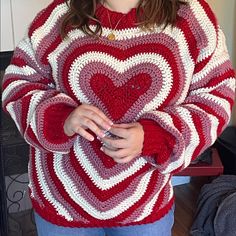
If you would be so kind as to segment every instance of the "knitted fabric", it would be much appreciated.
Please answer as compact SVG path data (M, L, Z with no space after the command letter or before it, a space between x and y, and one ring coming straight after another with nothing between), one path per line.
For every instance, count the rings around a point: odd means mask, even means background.
M236 202L236 175L222 175L215 179L210 183L203 186L199 195L197 205L197 209L195 215L195 217L190 233L193 236L220 236L224 235L229 236L234 236L236 228L235 222Z
M31 147L29 164L30 194L33 206L39 215L55 224L72 227L106 227L150 223L163 217L173 206L173 190L170 179L173 174L188 166L190 162L211 145L226 126L230 119L234 97L235 81L234 74L225 45L224 37L211 10L205 1L190 0L178 10L178 18L175 27L167 26L164 30L157 26L151 31L143 31L136 26L136 9L133 9L121 19L122 14L106 9L103 5L98 6L96 14L102 25L102 35L97 39L86 35L78 29L69 29L68 37L62 40L60 36L60 25L64 16L69 9L63 0L55 0L49 6L39 13L30 26L27 34L17 47L11 62L5 73L3 85L3 107L13 118L19 130ZM117 164L100 150L101 144L99 140L90 142L79 136L67 137L63 131L64 121L73 109L83 103L92 104L100 109L115 123L140 122L143 126L145 137L142 154L128 164ZM121 20L114 32L117 40L109 41L107 37L112 30L106 13L109 13L113 28ZM91 21L91 29L96 28Z

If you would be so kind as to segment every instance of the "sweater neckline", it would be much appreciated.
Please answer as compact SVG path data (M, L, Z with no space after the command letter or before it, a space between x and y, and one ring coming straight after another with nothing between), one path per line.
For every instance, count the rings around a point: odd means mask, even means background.
M132 8L129 12L125 13L118 12L110 9L103 5L104 4L99 3L96 10L96 16L100 22L103 27L112 28L113 30L118 22L120 22L119 23L116 28L117 29L124 29L134 27L136 27L137 20L137 16L136 11L137 13L137 8Z

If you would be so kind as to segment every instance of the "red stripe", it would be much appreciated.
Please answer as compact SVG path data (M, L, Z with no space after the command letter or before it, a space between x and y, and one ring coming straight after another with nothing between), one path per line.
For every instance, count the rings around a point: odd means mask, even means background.
M24 59L17 56L14 56L11 61L11 65L15 65L19 67L29 66L29 63L24 60Z
M234 102L235 102L233 98L227 96L227 94L224 94L223 91L219 91L215 90L209 93L217 97L227 100L229 103L232 111L232 108L234 104Z
M85 218L90 221L96 221L97 219L88 214L86 211L73 201L67 192L66 192L64 187L61 182L56 175L54 170L53 167L53 158L55 158L51 155L50 157L50 154L47 154L48 158L46 158L46 165L48 166L49 172L50 173L47 173L52 180L56 187L59 193L65 200L69 205L70 206L76 210L79 214Z
M190 46L193 45L197 45L198 43L193 33L193 28L192 30L191 26L187 20L187 19L182 18L178 16L177 23L176 22L176 27L177 27L183 31L184 37L186 40L187 45L188 43L188 47L191 58L195 61L196 61L199 54L199 48Z
M29 36L30 38L35 30L36 30L44 24L50 16L53 11L57 6L58 5L66 1L64 0L54 0L53 2L44 9L39 12L37 16L36 16L29 29Z
M224 126L226 122L224 117L221 116L210 106L199 102L195 102L194 104L205 111L209 114L213 115L214 116L219 120L219 124L217 130L217 136L221 133Z
M17 116L20 116L22 129L23 129L23 133L26 130L27 126L27 118L29 110L30 100L31 102L31 96L27 96L23 98L22 99L20 103L21 107L21 114L18 114L17 112Z
M42 63L46 65L49 63L48 60L48 56L51 52L55 51L55 50L62 41L61 37L59 34L55 39L54 41L50 42L50 45L48 45L42 57Z
M161 107L165 107L167 104L171 103L171 100L175 98L177 91L180 91L181 82L180 74L176 62L177 58L173 59L173 54L170 49L166 47L159 43L149 43L151 44L138 45L126 50L126 52L119 48L111 47L106 45L102 45L99 49L96 44L87 44L80 47L76 49L76 51L71 52L71 54L67 56L66 60L64 63L64 67L62 70L62 78L65 87L68 92L73 98L76 102L78 99L74 94L68 80L68 74L71 68L72 63L80 56L85 53L89 51L100 51L104 53L108 53L108 55L112 55L116 58L120 60L124 60L130 57L135 54L144 53L142 52L149 53L156 53L164 57L164 58L171 67L172 72L174 76L173 87L168 96L164 102Z
M205 135L204 130L205 129L204 127L206 124L206 122L204 122L204 115L200 114L197 113L200 113L196 111L196 114L192 109L191 114L192 118L194 123L194 125L197 131L198 137L199 135L199 143L197 147L195 149L192 155L192 159L190 160L193 160L198 157L201 151L202 151L206 144L207 138ZM210 143L209 141L208 143Z
M195 74L201 71L209 62L212 56L211 54L210 56L209 56L196 64L195 66L194 73Z
M217 27L218 23L214 13L213 12L211 8L208 3L204 0L198 0L202 6L207 15L209 19L213 24L215 28L216 32L217 31Z
M76 173L80 177L91 192L101 201L105 201L115 195L118 194L128 187L133 181L133 180L149 170L149 165L146 165L136 172L131 176L125 179L120 183L119 183L110 189L108 190L102 190L97 187L88 176L88 175L78 162L73 152L73 156L71 153L71 165L73 166ZM105 155L102 153L100 153L99 156L101 155Z
M9 77L7 74L6 76L4 79L2 86L2 90L4 90L13 82L19 80L19 78L17 77ZM7 76L9 78L6 79ZM13 75L16 76L18 75Z
M12 101L15 101L21 99L22 99L23 96L28 93L34 90L43 90L41 91L48 89L45 86L45 85L37 83L31 83L27 84L19 85L17 88L16 87L14 92L16 91L18 91L11 96L10 93L7 99L8 102L8 100ZM31 95L32 97L32 94Z
M231 69L229 69L226 71L225 72L225 67L221 68L224 70L224 72L223 70L220 74L216 74L218 75L210 79L208 83L204 86L207 87L214 87L218 85L222 82L228 79L229 78L234 78L235 75L233 70ZM221 66L220 66L215 69L216 70L220 69ZM226 85L222 85L220 86L224 86Z
M147 200L150 196L150 195L154 193L154 189L157 183L157 181L160 181L159 174L156 170L151 177L151 178L148 185L146 190L144 194L139 201L138 201L129 208L124 212L120 214L120 215L116 217L116 221L121 222L131 215L136 211L138 207L146 203L147 205ZM158 199L158 204L155 206L160 206L160 203L163 202L163 197L161 193ZM160 191L163 192L163 191L164 190Z
M25 134L27 141L29 141L31 144L33 146L40 149L45 150L44 148L39 142L32 129L31 126L28 126L27 131L26 129L26 134Z

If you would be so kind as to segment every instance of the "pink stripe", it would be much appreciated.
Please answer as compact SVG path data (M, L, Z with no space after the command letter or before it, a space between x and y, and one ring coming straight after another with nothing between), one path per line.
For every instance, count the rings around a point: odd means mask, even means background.
M190 26L191 32L195 37L195 38L197 45L195 45L195 48L204 48L208 46L208 39L202 27L194 14L193 10L191 10L189 6L183 6L179 9L178 14L179 16L183 18L188 22L188 23L189 28ZM191 44L190 46L190 51L191 49Z
M158 176L155 187L154 187L152 192L143 204L138 207L137 208L133 213L122 222L124 224L126 224L130 222L134 222L138 217L140 217L146 206L154 197L157 192L160 191L160 195L162 191L166 191L164 190L169 186L162 186L164 185L160 183L163 183L164 179L163 180L163 175L159 174L158 175ZM155 203L153 208L158 209L156 208L161 209L159 200L161 199L157 198L157 200ZM167 202L169 201L165 200L169 198L169 193L170 195L169 191L165 196L166 196L166 198L162 203L161 205L169 203ZM148 188L150 188L149 185Z
M56 186L52 178L51 177L49 170L49 166L52 166L48 164L49 158L53 158L55 157L50 157L46 154L42 152L41 153L40 159L42 167L42 171L45 177L45 179L44 180L48 187L50 191L50 192L55 200L56 201L62 204L69 213L73 218L74 220L79 221L86 223L88 223L88 221L77 212L69 203L67 199L66 199L59 193L58 186ZM67 159L69 157L65 155L64 157L63 155L63 159ZM58 180L63 184L59 178Z
M196 82L191 84L190 91L195 90L203 87L206 88L208 83L212 81L211 80L215 78L215 77L219 77L219 75L223 75L226 71L225 72L225 68L230 68L231 63L228 59L227 61L220 65L216 65L215 63L215 68L211 70L210 70L208 74L203 74L205 75L200 78L202 79ZM216 85L218 85L220 83L217 81ZM203 72L199 72L200 75ZM211 62L208 63L211 64Z
M94 169L98 171L99 176L100 176L104 179L108 179L113 176L117 175L122 172L129 170L132 165L133 165L134 161L132 161L124 165L116 164L113 160L108 160L110 158L100 151L101 144L100 141L96 140L92 142L92 143L82 138L80 140L80 147L84 153L89 153L90 159L88 156L90 164L94 167ZM109 168L106 167L108 166L104 164L105 158L108 162L112 161L113 165ZM76 160L74 161L78 162L78 160L84 157L76 156ZM103 170L105 169L106 171Z
M62 169L66 174L73 182L73 183L76 188L75 193L76 195L76 192L80 193L83 198L90 204L99 211L101 211L101 212L110 210L116 206L119 203L123 201L129 197L135 192L136 188L140 182L143 175L140 175L135 179L132 182L127 188L117 194L113 195L113 188L103 191L99 189L97 191L97 196L92 192L90 190L91 186L93 188L98 188L94 186L96 185L87 186L81 178L80 176L75 170L73 166L70 162L68 158L63 158L62 166L64 168ZM102 199L104 195L108 195L113 196L106 200L102 200ZM108 170L104 171L102 172L106 172ZM62 178L61 181L63 181Z
M39 205L43 206L43 202L39 195L35 186L34 179L32 173L33 168L32 167L33 163L32 162L32 158L35 158L32 153L32 147L30 147L30 151L28 169L29 180L31 181L31 188L30 188L34 196L34 199L37 200L38 204L39 202ZM34 168L36 169L36 165Z
M80 85L82 90L85 94L87 98L91 101L91 103L99 108L108 115L110 116L109 112L103 102L97 96L93 91L90 85L91 83L91 79L95 74L99 74L106 70L105 75L109 77L115 86L118 87L126 86L127 81L131 80L132 77L141 73L149 75L154 78L151 83L150 88L145 94L141 95L138 99L134 101L132 109L127 110L121 119L115 122L121 123L133 121L136 118L137 114L133 112L134 110L139 111L143 109L145 105L152 101L159 92L162 86L161 73L158 67L155 67L153 64L143 63L133 67L129 70L121 74L117 72L109 67L101 63L91 63L84 67L80 75ZM132 88L127 87L128 91L127 90L128 95L127 99L133 99L132 94L136 88L133 91ZM124 102L128 102L125 99ZM107 85L105 83L104 87ZM109 97L106 98L109 99ZM122 103L119 104L122 105Z

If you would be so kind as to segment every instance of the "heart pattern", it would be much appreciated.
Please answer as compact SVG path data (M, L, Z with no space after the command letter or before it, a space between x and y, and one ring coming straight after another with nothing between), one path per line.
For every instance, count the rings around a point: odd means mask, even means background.
M114 121L118 121L122 119L122 118L130 108L135 103L141 104L136 100L142 100L143 96L142 95L150 88L151 82L150 76L146 74L140 74L133 77L126 83L122 86L115 86L112 81L108 76L102 75L97 74L91 78L91 87L94 92L107 109L110 115Z
M163 69L166 65L165 60L158 61L157 55L142 55L142 58L147 58L146 62L137 63L141 56L132 57L126 60L122 61L115 59L114 57L106 58L107 56L103 54L99 54L99 58L97 62L91 61L84 66L80 64L85 58L81 57L75 60L71 68L69 76L69 81L74 93L81 102L95 105L99 108L111 119L115 122L132 122L146 109L156 108L162 101L163 97L163 93L168 94L172 78L168 75L171 73L163 73ZM114 62L108 66L106 60ZM98 57L95 52L94 58Z

